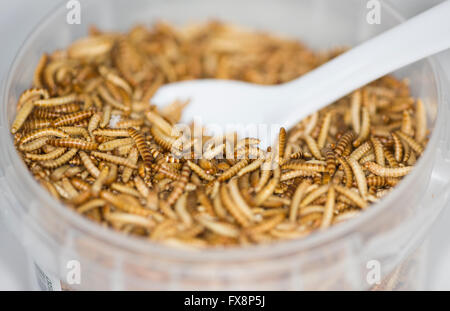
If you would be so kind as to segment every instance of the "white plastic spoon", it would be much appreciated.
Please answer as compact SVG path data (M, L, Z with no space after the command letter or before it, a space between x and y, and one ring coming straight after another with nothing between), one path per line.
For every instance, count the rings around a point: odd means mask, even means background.
M165 105L177 99L190 99L190 103L185 111L184 120L188 121L200 117L204 126L222 127L224 129L231 124L236 125L275 125L289 128L302 119L356 89L382 76L411 63L449 48L450 44L450 0L437 6L363 43L296 80L278 86L263 86L238 81L206 79L181 82L165 85L155 95L151 102L160 105ZM240 135L249 135L242 132L242 128L236 128ZM262 138L267 142L267 138Z

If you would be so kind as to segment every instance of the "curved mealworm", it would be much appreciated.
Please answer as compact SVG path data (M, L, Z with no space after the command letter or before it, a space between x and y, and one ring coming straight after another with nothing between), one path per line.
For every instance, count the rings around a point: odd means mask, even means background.
M281 127L279 132L278 141L278 163L282 163L284 157L286 146L286 131L284 127Z
M174 188L166 200L167 204L171 206L176 202L183 192L189 179L190 174L191 172L189 166L186 164L184 164L181 170L181 175Z
M383 147L384 155L384 156L388 163L390 167L394 167L394 168L399 166L398 162L396 160L394 155L385 147Z
M128 137L130 136L128 130L129 129L97 129L92 132L93 135L98 136L117 137Z
M21 128L25 121L31 113L33 109L34 105L32 101L29 101L22 105L22 106L20 110L18 111L11 127L11 133L14 134Z
M309 149L313 155L316 159L323 160L323 157L320 152L319 147L314 139L309 135L304 135L304 139Z
M306 195L300 204L300 208L303 208L307 206L317 199L318 198L327 192L330 187L328 184L326 185L324 185L320 186Z
M226 209L233 217L242 227L247 227L250 223L241 210L237 208L236 204L233 201L230 196L227 188L226 185L222 184L220 188L220 197L221 201Z
M132 163L129 159L100 152L94 151L93 150L90 154L97 158L111 163L128 167L135 169L137 169L137 165Z
M63 165L66 163L75 156L78 151L78 149L74 149L71 149L64 154L58 158L52 160L44 161L41 162L41 165L44 167L53 169Z
M66 149L64 148L58 148L48 153L42 154L35 154L27 153L25 154L26 158L30 159L34 161L41 161L52 160L59 157L64 153Z
M142 133L138 131L133 128L129 128L128 130L129 136L131 136L134 141L141 156L143 160L145 165L148 169L151 167L152 161L152 155L151 155L149 147L146 142Z
M409 136L413 136L414 134L414 132L411 117L408 111L406 110L404 110L402 114L401 132Z
M43 137L54 136L63 138L67 138L69 135L62 131L58 129L52 128L42 128L44 129L39 129L28 134L22 137L19 143L21 145L22 145L30 141Z
M391 136L393 140L394 144L394 152L395 160L398 162L402 162L403 156L403 148L402 143L400 139L400 137L398 137L396 133L391 133Z
M238 176L240 177L248 173L252 172L256 170L263 164L264 160L262 159L257 159L245 167L240 170L237 175Z
M422 101L422 100L418 99L417 101L416 108L416 127L415 138L418 143L422 143L425 139L427 134L427 119L426 110Z
M155 211L148 209L143 208L134 198L124 194L115 195L111 192L103 189L100 193L100 198L101 198L112 205L126 212L133 214L139 215L145 217L151 216L155 214Z
M123 182L126 183L129 181L133 172L133 169L128 167L125 167L123 170L121 177ZM138 160L138 149L133 147L128 156L128 160L132 163L136 165Z
M305 179L296 189L293 198L291 202L289 213L289 219L291 222L295 222L297 218L299 206L300 206L300 202L302 201L305 194L306 194L307 188L311 185L311 181L309 179Z
M340 186L341 185L334 185L335 190L346 197L354 203L354 204L362 209L366 208L368 203L355 192L348 188Z
M53 98L50 98L42 99L34 101L34 105L38 107L51 107L60 105L64 105L75 101L77 100L76 94L70 94L70 95Z
M189 160L186 162L190 169L194 172L201 178L208 181L214 181L215 179L215 178L204 171L201 167L194 163Z
M243 168L248 165L249 160L247 159L243 159L238 162L221 174L217 179L220 183L221 182L225 181L231 178L235 175Z
M349 164L348 165L348 161L343 158L339 157L337 157L337 159L343 170L345 175L345 186L348 188L350 188L353 182L353 177L352 170Z
M151 110L148 110L145 114L146 117L150 123L159 129L166 135L170 137L175 137L179 135L174 131L174 129L170 123L165 120L165 119L155 112Z
M103 100L104 100L111 106L127 113L131 110L130 106L128 106L120 102L113 97L104 85L99 85L97 88L98 93Z
M98 146L98 144L97 143L89 142L84 140L73 138L61 138L59 139L49 139L47 142L49 145L57 147L61 147L74 148L82 150L96 150Z
M92 110L86 110L88 111L83 111L70 114L64 115L57 119L53 121L52 122L52 123L54 127L58 127L66 125L70 125L78 123L86 119L91 117L94 113L94 111Z
M102 117L101 113L97 113L99 112L95 113L94 113L90 119L88 125L87 130L91 136L93 135L93 131L98 128L99 125Z
M356 134L360 134L360 119L361 99L361 92L362 91L358 90L354 92L353 91L351 98L351 118L352 122L353 130Z
M335 205L335 190L333 186L331 186L327 194L327 198L325 206L323 213L322 220L320 227L321 230L325 229L331 225L333 217Z
M292 170L294 171L283 172L281 175L280 180L281 182L285 181L299 177L320 177L320 173L319 173L312 171L296 170Z
M334 151L337 154L335 155L341 156L344 152L348 145L352 144L353 140L355 139L355 135L353 131L348 131L340 137Z
M274 169L274 173L273 177L269 181L256 195L254 199L255 205L259 205L263 203L268 197L272 195L280 180L280 174L281 176L280 168L278 167Z
M357 161L351 158L350 157L347 161L351 168L355 177L356 182L361 196L364 200L367 196L368 192L367 181L364 173L362 169L362 168Z
M358 161L359 160L370 150L372 149L372 145L368 142L367 141L362 144L350 154L349 158L352 158Z
M321 149L325 146L325 144L329 131L331 122L332 115L332 112L331 111L326 113L321 125L319 135L317 139L317 144L320 150Z
M98 146L98 150L103 151L110 151L122 146L127 145L133 144L134 143L134 139L130 137L128 138L123 138L107 141L99 145Z
M370 133L370 123L371 123L369 111L368 111L367 107L363 106L361 109L362 113L362 120L360 132L357 139L353 141L353 147L357 147L363 142L367 139Z
M321 172L325 172L326 170L326 165L313 163L308 163L302 162L304 163L299 163L293 162L295 163L290 162L285 164L280 168L285 169L289 169L306 171Z
M81 151L80 150L79 155L81 160L86 169L93 177L97 178L100 173L99 169L95 166L91 159L85 152Z
M238 237L240 233L238 228L230 223L217 221L210 219L210 217L206 215L197 215L195 219L202 225L213 232L224 236L234 238Z
M47 119L40 119L30 118L23 123L23 130L26 131L30 131L38 129L50 127L52 123L52 121Z
M300 159L304 157L304 154L302 150L300 150L294 153L289 156L290 159Z
M107 80L125 90L128 94L132 94L132 89L130 85L123 79L117 75L118 74L113 73L111 69L104 66L100 66L99 69L100 74Z
M383 147L382 143L375 137L371 137L370 140L372 144L375 155L376 163L382 166L385 166L385 161Z
M395 168L389 168L383 167L373 162L367 162L366 164L365 162L365 167L371 172L376 175L380 176L389 177L401 177L407 175L413 168L413 166L407 166Z
M397 131L396 134L403 140L419 155L420 155L423 153L424 149L421 145L421 144L417 142L411 137L400 131ZM406 161L408 160L403 160Z
M241 211L244 216L251 221L253 220L253 213L247 203L242 196L242 195L238 187L237 180L236 176L230 180L228 184L229 192L236 205Z

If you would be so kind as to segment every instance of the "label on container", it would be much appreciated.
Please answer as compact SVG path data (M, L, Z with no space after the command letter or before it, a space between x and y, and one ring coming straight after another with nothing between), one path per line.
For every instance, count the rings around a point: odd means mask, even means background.
M61 283L59 279L46 272L40 267L35 263L34 264L34 268L38 285L39 287L42 291L61 291Z

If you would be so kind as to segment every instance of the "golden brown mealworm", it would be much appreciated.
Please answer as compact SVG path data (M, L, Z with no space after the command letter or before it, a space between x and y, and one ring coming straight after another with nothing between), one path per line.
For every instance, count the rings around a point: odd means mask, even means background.
M424 149L422 145L414 140L412 137L400 131L397 131L396 134L410 146L412 150L413 150L419 155L421 155L423 153ZM407 160L408 159L404 160L406 162Z
M108 141L107 141L99 145L98 146L98 150L103 151L110 151L122 146L127 145L133 144L134 142L133 138L118 138L120 139L116 139Z
M409 136L414 136L414 132L412 123L411 116L407 110L404 110L402 115L401 132Z
M196 220L202 225L213 232L224 236L234 238L238 237L240 233L239 229L235 226L229 223L225 222L216 221L212 219L206 215L197 215Z
M151 110L150 110L145 113L146 117L151 124L155 126L159 129L166 135L170 137L174 136L175 133L173 128L170 124L170 123L165 120L158 114Z
M76 101L76 94L70 94L70 95L53 98L47 98L34 101L34 105L37 107L52 107L60 105L63 105Z
M362 113L362 120L360 132L357 139L353 141L353 147L357 147L363 142L367 139L370 133L370 123L371 123L369 111L368 111L367 107L363 106L361 109Z
M237 183L237 179L238 178L234 177L229 181L228 186L231 197L236 204L236 207L238 207L242 213L249 221L253 221L253 214L249 206L242 196Z
M97 143L89 142L84 140L73 138L61 138L59 139L49 139L47 142L49 145L57 147L74 148L82 150L95 150L99 147Z
M394 152L395 160L398 162L402 162L403 156L403 148L402 143L399 136L396 135L398 134L392 133L391 132L391 136L394 142Z
M407 175L411 171L413 167L411 166L407 166L395 168L389 168L383 167L373 162L367 162L366 164L365 162L365 167L371 172L376 175L380 176L389 177L401 177Z
M26 131L30 131L43 128L47 128L51 126L52 121L48 119L40 119L30 118L32 119L28 119L23 125L23 130Z
M311 181L308 179L306 179L297 187L292 200L291 202L289 214L289 219L291 222L295 222L297 218L299 206L300 206L300 203L303 199L308 187L311 185Z
M94 136L98 136L117 137L129 137L128 129L97 129L92 132Z
M99 85L97 89L99 94L101 98L105 101L111 106L127 113L131 110L130 107L115 99L110 93L104 85Z
M286 169L299 170L306 171L321 172L321 173L326 171L326 165L313 163L308 163L302 162L304 163L291 162L289 162L281 166L282 169Z
M317 144L319 148L320 149L324 148L326 140L328 136L329 131L331 122L332 112L327 112L329 113L326 113L321 125L319 135L317 140Z
M390 167L394 167L394 168L399 166L398 162L396 160L394 155L385 147L383 149L385 158L387 161Z
M20 129L25 122L25 121L31 113L35 104L31 101L29 101L24 104L23 104L21 108L17 113L15 120L13 122L11 129L11 133L14 134Z
M245 159L241 160L231 167L221 174L217 179L220 182L226 181L234 176L243 168L248 165L249 160L248 159Z
M250 223L241 210L237 208L236 204L233 202L230 196L227 188L226 185L222 184L220 188L220 198L225 208L242 227L247 227Z
M376 137L372 137L371 136L370 141L372 144L375 155L376 163L382 166L385 166L385 162L383 146L381 142Z
M360 194L363 199L366 199L368 192L367 181L364 173L362 168L357 161L351 158L350 157L347 161L353 172Z
M314 139L310 135L306 135L305 134L304 139L309 149L313 155L316 159L323 160L323 157L320 152L319 147Z
M245 167L240 170L237 175L238 176L240 177L246 174L254 171L258 169L264 162L264 160L262 159L257 159Z
M189 166L186 164L184 164L181 170L181 175L174 188L166 200L167 204L171 206L176 202L183 192L189 179L191 171L190 170Z
M353 140L355 139L355 135L353 131L348 131L340 137L340 138L334 150L335 154L341 157L348 145L352 144Z
M54 128L42 128L44 129L39 129L28 134L24 136L20 139L20 145L23 145L28 142L42 137L57 136L55 137L67 138L69 135L62 131L58 129Z
M327 194L327 198L323 214L322 221L320 227L322 230L327 228L331 225L334 213L335 203L335 190L333 186L331 186Z
M93 150L90 154L97 158L111 163L124 166L129 167L133 169L137 169L137 165L132 163L129 159L100 152L94 151Z
M215 179L214 177L210 175L201 168L201 167L194 163L189 160L188 159L187 164L192 171L194 172L201 178L208 181L214 181Z
M422 143L425 139L427 135L427 117L426 110L423 103L420 99L417 100L416 109L416 125L415 138L418 143Z
M133 169L129 167L125 167L123 170L121 177L123 182L126 183L129 181L133 172ZM136 165L138 160L138 149L133 147L128 156L128 160L132 163Z
M43 161L52 160L59 157L64 153L66 149L64 148L58 148L48 153L42 154L37 154L27 153L25 154L26 158L27 158L34 161Z
M354 203L354 204L362 209L366 208L368 206L367 205L366 201L362 198L355 192L348 188L340 186L341 185L334 185L335 190L346 197Z
M354 159L358 161L359 160L370 150L372 149L372 145L368 142L367 141L362 144L356 149L351 153L349 157Z
M284 127L281 127L279 132L278 141L278 163L281 163L283 160L285 152L286 146L286 131Z
M95 166L91 159L85 152L81 151L80 150L79 155L81 160L86 169L92 176L96 178L98 177L100 173L99 169Z
M41 164L44 167L52 169L62 166L75 156L78 151L78 149L74 149L71 149L64 154L58 158L52 160L42 161Z
M362 91L358 90L354 92L353 91L351 98L351 118L352 122L353 130L356 134L360 134L360 120L361 100L361 92Z
M353 180L353 175L352 170L347 160L343 158L339 157L337 157L337 159L345 175L345 185L348 189L349 188L352 186Z
M151 155L149 147L146 142L142 133L138 131L133 128L128 128L129 137L130 135L133 139L146 167L150 170L152 163L152 155Z
M75 124L80 122L86 119L91 117L94 113L94 111L90 110L86 111L83 111L70 114L64 115L57 119L52 122L53 126L56 127Z

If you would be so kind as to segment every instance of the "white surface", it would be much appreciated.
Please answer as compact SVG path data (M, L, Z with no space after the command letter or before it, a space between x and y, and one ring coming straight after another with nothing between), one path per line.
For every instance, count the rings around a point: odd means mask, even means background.
M3 83L4 75L20 45L32 28L49 9L61 0L9 0L0 2L0 36L4 44L0 50L0 75ZM28 279L28 263L23 250L16 239L6 229L4 222L0 216L0 290L17 290L22 289L26 290L31 288ZM429 261L430 265L429 270L430 280L429 289L438 290L450 290L450 211L448 207L441 216L435 227L430 243ZM440 2L440 0L391 0L408 15L412 16ZM447 70L447 74L450 78L450 52L440 54L440 58Z

